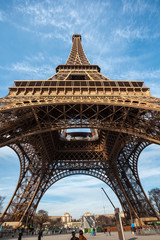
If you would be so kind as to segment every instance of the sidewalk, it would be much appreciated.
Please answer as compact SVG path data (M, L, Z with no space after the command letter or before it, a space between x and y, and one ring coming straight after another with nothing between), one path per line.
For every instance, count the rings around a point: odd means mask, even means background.
M118 236L117 232L113 232L111 236L107 236L103 233L97 233L97 235L95 236L91 236L90 234L86 234L84 235L87 239L88 240L117 240L119 239ZM160 235L137 236L132 234L129 232L125 232L125 240L160 240ZM43 235L42 240L70 240L71 236L70 234L59 234L61 235L56 235L44 236ZM26 236L22 237L22 240L37 240L38 238L38 236L31 236L27 237ZM18 237L16 238L0 238L0 240L13 240L18 239ZM77 235L78 237L78 234Z

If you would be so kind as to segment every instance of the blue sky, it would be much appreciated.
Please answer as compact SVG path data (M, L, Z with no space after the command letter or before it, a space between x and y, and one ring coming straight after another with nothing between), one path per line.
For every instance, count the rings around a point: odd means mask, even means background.
M160 0L67 0L24 0L0 0L0 98L8 94L8 87L13 86L15 80L35 80L46 79L54 74L56 66L65 63L69 55L72 43L72 34L77 33L82 34L82 43L86 54L91 64L98 64L101 68L101 73L113 80L143 80L150 89L151 94L160 98L160 59L159 55L160 49ZM44 209L48 211L50 215L61 215L65 212L70 212L72 216L77 218L81 216L84 212L89 211L96 214L109 213L114 211L103 195L101 187L104 187L116 205L119 206L118 201L113 192L99 180L85 176L75 176L63 179L50 188L40 203L39 209ZM16 185L19 173L19 162L17 156L8 148L2 148L0 151L0 194L7 196L3 207L7 205ZM141 154L139 162L139 174L144 188L146 192L154 187L159 187L160 171L160 147L156 145L151 145Z

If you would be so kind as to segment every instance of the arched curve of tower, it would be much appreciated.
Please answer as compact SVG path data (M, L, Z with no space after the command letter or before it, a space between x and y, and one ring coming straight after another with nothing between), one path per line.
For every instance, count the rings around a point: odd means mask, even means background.
M101 74L99 66L90 64L84 52L81 42L81 36L78 34L74 34L71 52L65 65L59 65L56 69L56 73L46 80L15 81L15 86L9 88L9 94L5 97L0 99L0 147L5 146L9 146L18 154L20 161L20 174L18 183L14 193L7 207L1 217L1 221L19 221L19 223L29 221L36 209L41 198L50 186L59 180L70 175L81 174L89 175L97 178L109 185L118 198L128 220L131 216L139 219L143 217L159 217L150 203L142 187L138 174L138 170L137 166L139 155L145 147L152 143L160 144L160 137L159 133L160 125L160 99L153 97L150 93L148 87L144 86L143 81L113 81ZM82 128L88 128L89 132L83 132ZM75 133L67 131L72 129L76 129Z

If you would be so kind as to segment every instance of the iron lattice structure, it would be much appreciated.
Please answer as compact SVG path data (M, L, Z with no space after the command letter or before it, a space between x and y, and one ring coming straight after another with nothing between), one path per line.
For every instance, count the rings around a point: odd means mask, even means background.
M76 34L72 37L73 43L70 55L65 65L59 65L56 69L56 74L46 80L26 81L15 81L15 86L9 88L9 94L5 97L0 99L0 147L7 146L11 147L18 155L20 162L20 174L18 183L14 193L7 207L1 217L1 221L17 221L22 222L30 220L36 209L40 200L49 187L59 180L65 177L77 174L83 174L95 177L106 183L114 192L117 196L123 208L126 218L130 218L130 216L137 218L152 216L158 217L158 216L148 199L141 185L137 168L138 159L140 154L145 147L152 143L160 144L160 99L153 97L142 81L113 81L102 75L98 66L90 64L82 48L80 35ZM92 130L86 135L77 129L77 133L67 133L67 129L73 128L88 128Z

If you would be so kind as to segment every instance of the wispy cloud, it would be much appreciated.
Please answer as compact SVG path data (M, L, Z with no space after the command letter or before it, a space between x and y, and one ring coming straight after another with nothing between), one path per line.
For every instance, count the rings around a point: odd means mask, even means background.
M145 27L136 28L132 26L127 26L127 27L119 29L116 29L115 33L115 37L116 36L129 40L138 39L142 39L140 40L144 39L158 37L157 33L156 35L151 35L149 31L150 30Z
M61 63L62 63L62 59L60 57L56 56L52 58L53 57L49 56L44 52L40 52L35 55L27 55L22 62L16 62L9 65L4 66L0 66L0 69L7 71L16 72L18 73L18 76L23 76L21 77L22 81L24 76L25 79L34 79L36 80L41 79L45 79L51 76L55 73L55 67Z
M16 157L17 156L14 150L9 147L2 147L1 149L0 147L0 152L1 160L2 158L8 160L6 159L11 159Z
M71 42L71 38L70 38L63 34L59 32L57 32L57 30L52 31L48 31L46 32L39 29L39 30L35 28L35 29L30 26L30 27L22 25L21 25L18 23L12 22L12 25L18 29L26 32L30 34L34 34L32 35L39 37L43 40L48 39L46 40L53 39L61 39L65 42Z
M153 177L157 176L155 175L160 176L160 167L154 168L151 169L150 166L148 166L142 171L141 169L140 177L141 175L141 179L152 177L155 176Z
M15 7L16 10L24 16L24 24L25 22L25 16L30 25L30 30L20 25L18 27L26 31L33 31L39 35L41 34L42 28L47 27L45 26L50 27L50 32L45 33L45 31L43 31L42 37L49 38L57 37L57 32L59 36L59 37L64 39L65 40L66 40L68 35L68 41L72 41L70 39L71 31L72 33L73 24L78 25L82 24L83 19L79 18L79 13L75 10L71 8L72 4L71 2L67 2L61 1L61 8L60 5L56 1L52 1L34 2L26 1L25 4L19 5ZM65 36L61 34L62 30L66 32Z
M9 180L11 181L8 181L4 179L1 180L0 187L0 196L6 197L5 198L3 206L3 211L6 208L15 190L17 184L17 180L19 179L12 178L12 179Z
M12 65L11 69L12 71L16 71L20 73L21 72L25 74L25 78L26 76L37 79L41 79L45 76L51 74L49 75L53 75L54 70L55 71L51 65L34 66L33 66L30 64L26 62L19 62L21 63L16 63Z
M148 178L148 179L152 177L160 176L160 170L159 153L160 149L159 145L152 144L146 148L145 151L144 151L140 154L138 167L139 171L140 178L143 180ZM151 168L151 167L154 161L154 167Z
M12 157L12 161L9 162L10 166L8 166L7 161L8 163L7 158L9 157L4 157L3 160L1 156L0 161L4 161L6 163L4 164L3 162L3 166L0 162L0 168L1 166L0 173L0 180L1 178L0 185L0 196L6 197L5 198L3 206L5 209L8 204L14 192L17 185L18 180L19 176L19 175L16 168L17 166L17 164L13 165L15 164L12 162L16 161L15 157L16 156ZM0 155L2 155L1 151L0 150ZM12 169L12 170L10 169L11 167ZM7 171L6 169L7 166Z
M4 11L0 10L0 22L1 22L5 21L6 17Z
M123 6L123 12L126 13L131 14L129 13L136 14L143 14L147 12L148 14L152 14L159 11L157 9L156 7L156 4L154 4L154 1L138 0L129 0L131 1L126 0L122 0Z
M46 26L50 25L60 29L71 29L74 22L74 25L81 25L86 23L86 19L88 19L88 17L85 13L87 8L89 15L91 12L92 16L92 21L96 20L103 10L102 6L103 7L107 7L109 6L109 2L105 1L97 1L93 3L89 1L89 3L87 0L85 5L80 4L80 2L70 1L66 2L61 0L57 2L49 0L46 2L47 1L39 2L33 2L27 1L23 4L16 6L15 9L19 12L30 17L30 22L36 26ZM93 13L93 9L94 11L94 16ZM96 8L99 7L99 9Z
M149 39L149 40L158 38L160 37L160 33L155 31L154 33L152 29L148 26L141 24L143 25L138 26L132 23L131 25L125 26L124 26L120 28L115 29L114 33L115 37L119 37L125 39L129 40L127 41L140 40Z
M120 79L126 79L135 80L139 80L160 79L160 69L157 69L153 70L148 70L142 71L130 70L126 72L120 74Z
M104 9L108 9L110 6L110 1L94 1L94 3L90 1L85 1L85 4L81 4L81 1L62 1L64 0L57 1L53 1L50 0L46 1L42 1L38 2L34 1L35 2L26 1L21 4L15 5L15 12L21 15L23 24L14 24L19 28L21 28L21 30L34 32L39 35L43 32L42 37L49 38L59 38L70 43L72 38L70 36L74 33L79 33L83 34L87 30L89 33L93 28L96 29L100 25L102 21L101 16L104 15ZM46 25L48 32L45 31ZM92 22L91 20L92 15Z

